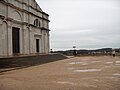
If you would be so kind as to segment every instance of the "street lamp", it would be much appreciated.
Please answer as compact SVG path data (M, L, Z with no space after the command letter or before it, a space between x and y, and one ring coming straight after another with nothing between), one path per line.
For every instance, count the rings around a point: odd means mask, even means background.
M76 49L76 46L73 46L74 50Z
M73 49L73 55L76 56L77 55L76 46L73 46L74 51Z

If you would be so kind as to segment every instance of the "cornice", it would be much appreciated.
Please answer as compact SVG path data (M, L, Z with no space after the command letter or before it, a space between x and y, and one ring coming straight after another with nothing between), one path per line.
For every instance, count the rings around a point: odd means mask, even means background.
M50 30L44 27L36 27L35 25L24 22L18 21L11 18L6 18L7 21L10 21L18 24L25 25L30 27L30 26L43 30L51 31ZM1 15L0 17L1 19Z
M41 31L42 30L50 31L50 29L43 27L41 27Z

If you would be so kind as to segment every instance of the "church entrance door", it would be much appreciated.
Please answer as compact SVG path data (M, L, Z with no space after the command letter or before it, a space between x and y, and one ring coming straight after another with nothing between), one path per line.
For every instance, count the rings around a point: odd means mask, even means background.
M36 52L39 53L39 39L36 39Z
M13 54L17 54L20 53L20 40L19 36L20 36L19 32L20 28L12 27L12 44L13 50Z

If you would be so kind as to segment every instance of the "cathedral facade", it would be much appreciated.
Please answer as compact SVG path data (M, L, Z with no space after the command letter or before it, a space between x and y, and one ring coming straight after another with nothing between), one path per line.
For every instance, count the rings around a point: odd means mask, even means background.
M19 55L23 55L40 54L48 54L49 52L49 21L49 15L42 11L42 10L35 0L0 0L0 56L6 56Z

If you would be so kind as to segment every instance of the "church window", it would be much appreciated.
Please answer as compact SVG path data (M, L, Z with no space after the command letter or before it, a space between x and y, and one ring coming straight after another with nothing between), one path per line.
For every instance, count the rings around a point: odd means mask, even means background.
M37 19L35 19L34 22L34 26L39 27L40 27L40 21Z

